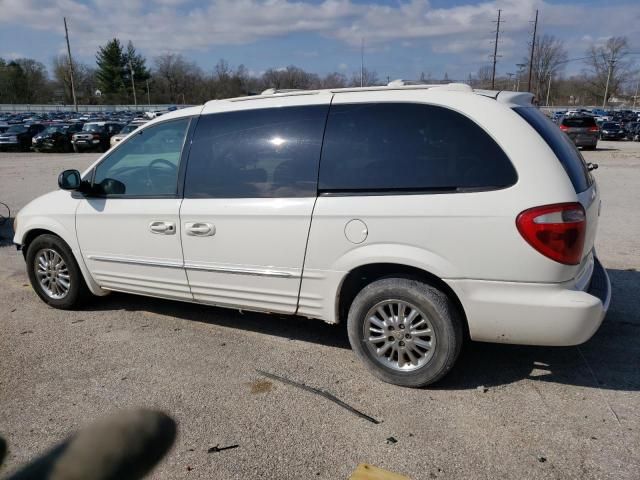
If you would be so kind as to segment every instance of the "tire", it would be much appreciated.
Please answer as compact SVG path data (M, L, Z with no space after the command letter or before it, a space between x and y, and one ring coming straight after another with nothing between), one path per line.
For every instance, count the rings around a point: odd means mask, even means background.
M347 325L349 339L353 350L373 375L385 382L406 387L422 387L436 382L447 374L455 364L463 343L463 331L460 313L449 297L438 289L418 281L405 278L387 278L373 282L360 291L353 301L349 310ZM404 304L405 323L401 326L397 319L401 304ZM414 360L410 363L409 353L402 353L402 363L400 359L400 350L413 354ZM387 322L381 322L384 313ZM411 320L413 309L417 312ZM369 337L377 339L370 343ZM372 324L372 318L378 321ZM386 347L382 355L378 354ZM369 330L372 326L377 331ZM422 345L416 344L419 339ZM426 347L427 342L432 348Z
M71 309L78 306L89 297L90 293L76 261L68 245L57 236L49 234L44 234L33 240L28 248L26 256L27 270L30 282L34 290L43 301L54 308L63 309ZM57 277L57 282L45 281L45 284L52 285L49 289L39 281L46 267L50 276L53 275ZM65 268L57 270L53 269L54 264L59 263L60 258ZM50 265L40 266L43 261L50 260ZM63 283L65 277L68 283L66 289Z

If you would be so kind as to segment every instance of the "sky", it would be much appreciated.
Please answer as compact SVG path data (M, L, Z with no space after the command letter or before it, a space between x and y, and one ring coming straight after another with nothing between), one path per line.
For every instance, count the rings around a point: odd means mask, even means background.
M538 33L554 35L563 41L570 58L582 57L591 44L601 44L612 36L627 36L632 50L640 53L640 0L307 0L0 0L0 57L7 59L27 57L42 61L49 69L53 57L65 52L63 17L67 16L73 57L94 66L96 49L115 36L125 43L130 39L152 67L154 57L164 53L180 53L209 72L221 57L232 66L244 65L252 74L259 74L268 68L281 68L293 65L321 74L337 71L349 76L360 70L361 43L364 39L364 62L366 68L376 71L381 79L418 79L421 73L439 80L446 72L450 79L464 80L484 65L490 64L498 8L503 10L497 69L500 74L512 73L527 54L535 10L539 10ZM585 66L582 61L566 64L565 74L579 73Z

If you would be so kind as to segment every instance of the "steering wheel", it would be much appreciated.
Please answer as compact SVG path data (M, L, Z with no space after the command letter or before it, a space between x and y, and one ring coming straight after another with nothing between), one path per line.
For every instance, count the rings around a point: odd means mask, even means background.
M169 166L169 171L162 172L160 169L161 175L162 175L172 179L177 177L177 166L171 162L162 158L158 158L151 161L148 165L146 170L147 176L146 182L148 187L151 188L154 186L153 176L154 178L155 176L157 181L158 171L158 166ZM152 169L156 168L156 172L152 173Z

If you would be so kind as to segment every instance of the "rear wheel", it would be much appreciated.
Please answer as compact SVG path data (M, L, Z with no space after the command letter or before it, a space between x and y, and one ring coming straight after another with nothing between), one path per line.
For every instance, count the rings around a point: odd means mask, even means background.
M418 281L404 278L389 278L376 281L365 287L355 298L349 311L347 327L351 346L372 374L386 382L402 386L413 387L426 386L439 380L451 370L459 354L463 339L462 323L458 311L447 295L435 288Z
M78 305L89 296L89 291L75 259L69 247L57 236L46 234L38 237L32 241L28 248L26 258L29 279L32 286L40 298L46 303L53 307L61 309L70 309Z

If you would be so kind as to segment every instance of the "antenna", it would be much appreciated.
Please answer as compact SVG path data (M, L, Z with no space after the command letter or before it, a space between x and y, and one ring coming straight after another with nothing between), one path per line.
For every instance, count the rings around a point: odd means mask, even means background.
M360 80L360 87L364 87L363 83L364 77L363 79L364 69L364 38L362 38L361 41L361 61Z
M63 17L65 31L65 35L68 53L68 61L69 67L71 88L73 101L74 105L74 109L77 113L78 108L75 90L74 79L74 75L72 59L69 39L67 26L66 17Z
M492 78L491 85L491 89L495 89L495 77L497 58L498 57L497 53L499 36L501 19L501 8L498 11L498 16L496 24L495 42L494 46L493 61Z
M534 24L534 28L532 38L530 57L529 66L528 83L528 87L527 91L531 92L533 62L535 46L538 18L538 11L536 8L536 12Z

